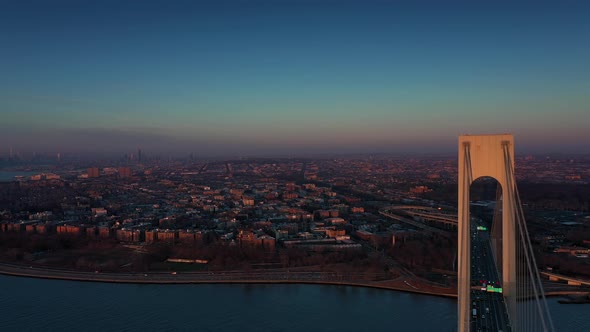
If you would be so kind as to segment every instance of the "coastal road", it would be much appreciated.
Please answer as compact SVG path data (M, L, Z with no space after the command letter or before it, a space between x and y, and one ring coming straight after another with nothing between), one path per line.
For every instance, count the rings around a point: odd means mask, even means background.
M204 283L309 283L360 286L403 291L442 296L455 297L457 295L447 290L417 289L414 285L400 283L384 279L385 273L346 273L278 270L255 272L234 271L216 272L164 272L126 273L88 272L19 265L6 263L0 263L0 274L29 277L66 280L121 283L175 284Z

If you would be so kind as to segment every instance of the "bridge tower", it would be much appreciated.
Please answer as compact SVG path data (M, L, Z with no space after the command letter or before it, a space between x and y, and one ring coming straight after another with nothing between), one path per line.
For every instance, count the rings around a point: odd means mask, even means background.
M486 176L491 177L498 181L503 193L502 206L502 266L503 294L506 301L509 317L515 317L516 303L515 291L516 277L516 239L515 232L516 208L514 173L514 140L512 134L502 134L498 135L463 135L459 137L458 190L458 332L468 332L470 328L471 278L471 229L470 206L470 186L478 178Z

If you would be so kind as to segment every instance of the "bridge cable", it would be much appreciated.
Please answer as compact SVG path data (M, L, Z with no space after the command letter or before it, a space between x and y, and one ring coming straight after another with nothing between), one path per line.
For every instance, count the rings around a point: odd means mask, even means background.
M534 292L535 301L540 320L544 331L553 331L554 329L547 305L542 286L540 282L540 275L535 261L528 231L525 222L524 214L518 190L515 184L514 172L510 155L507 145L503 145L506 167L508 175L507 177L508 185L511 191L510 193L514 195L514 202L516 206L516 222L518 226L519 233L523 246L524 257L526 262L526 267L528 268L532 291ZM532 309L525 305L525 313L527 313L527 309ZM525 295L529 296L534 294L527 293L525 288ZM524 321L534 322L533 319Z
M463 152L464 160L464 167L467 172L464 172L463 193L462 201L467 205L462 207L463 211L460 211L467 220L468 224L471 225L470 206L470 199L469 197L471 184L473 180L470 150L470 144L464 141L463 145L464 153ZM467 305L469 306L471 301L471 257L470 253L471 247L471 229L468 229L468 233L462 235L467 237L458 240L463 243L462 250L459 254L463 257L467 256L470 259L464 259L463 262L467 262L469 268L461 267L466 270L468 274L467 279L458 281L463 285L467 282L468 286L465 291L468 293L463 295L467 297ZM469 307L465 308L459 308L459 310L465 310L468 312L464 312L465 326L470 326L470 322ZM458 228L465 227L458 223ZM463 242L467 241L467 243Z

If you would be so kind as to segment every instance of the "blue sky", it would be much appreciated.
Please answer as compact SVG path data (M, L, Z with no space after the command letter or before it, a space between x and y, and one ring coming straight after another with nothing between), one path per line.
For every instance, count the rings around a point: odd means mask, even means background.
M470 3L415 1L214 1L7 1L0 12L0 156L11 147L20 151L103 152L133 151L140 145L144 151L212 155L387 152L454 152L459 133L515 133L517 148L524 152L590 152L590 20L590 6L584 1Z

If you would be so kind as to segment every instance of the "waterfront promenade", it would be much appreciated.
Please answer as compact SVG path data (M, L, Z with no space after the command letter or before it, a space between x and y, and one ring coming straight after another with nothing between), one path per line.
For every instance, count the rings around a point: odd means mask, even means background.
M227 284L234 283L245 284L249 283L268 284L278 283L342 285L376 288L447 297L456 297L456 290L451 288L438 287L417 278L410 280L406 278L400 278L384 280L375 280L378 276L372 273L346 273L280 270L257 272L234 271L204 272L161 272L127 273L89 272L21 265L5 263L0 263L0 274L25 277L79 281L119 283L152 284L205 284L222 283Z
M92 282L144 284L298 284L317 284L365 287L453 298L457 297L456 289L437 286L420 278L399 277L394 279L376 280L379 275L372 273L345 273L279 270L246 272L242 271L186 272L156 272L134 273L91 272L30 266L6 263L0 263L0 274L15 276L37 278ZM579 288L551 282L544 281L545 296L585 295L590 293L587 288Z

